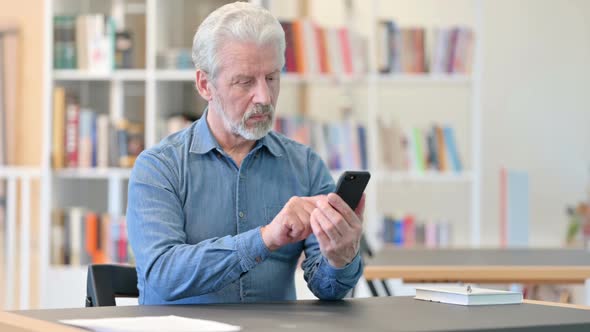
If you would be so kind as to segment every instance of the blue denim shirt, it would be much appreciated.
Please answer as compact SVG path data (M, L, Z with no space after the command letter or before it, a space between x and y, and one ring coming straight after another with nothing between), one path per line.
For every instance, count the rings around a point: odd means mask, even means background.
M362 273L362 263L359 255L344 268L333 268L322 255L317 240L313 234L303 241L285 246L273 252L269 251L262 240L260 228L270 222L292 196L310 196L332 192L335 185L325 164L311 149L274 132L270 133L258 141L239 167L221 148L209 130L205 115L188 128L165 139L156 146L141 153L134 166L129 183L127 215L128 237L136 259L140 304L204 303L296 300L294 275L298 260L303 250L306 257L302 265L305 279L311 291L320 299L341 299L355 285Z

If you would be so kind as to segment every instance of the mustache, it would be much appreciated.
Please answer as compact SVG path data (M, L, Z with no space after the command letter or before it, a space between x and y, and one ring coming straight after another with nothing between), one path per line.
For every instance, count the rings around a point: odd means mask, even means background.
M246 120L247 119L253 116L264 115L271 115L274 113L274 109L272 105L255 104L247 113L245 116Z

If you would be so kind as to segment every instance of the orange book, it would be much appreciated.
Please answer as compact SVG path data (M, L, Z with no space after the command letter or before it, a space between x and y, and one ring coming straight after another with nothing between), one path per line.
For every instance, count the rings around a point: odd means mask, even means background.
M53 118L52 141L52 164L54 169L59 169L64 168L66 159L65 154L65 130L66 108L66 90L62 87L54 87L53 110Z
M86 213L86 249L91 258L93 264L97 264L106 263L106 257L103 250L101 250L99 235L100 231L99 230L100 225L99 220L98 214L93 212Z
M439 166L439 171L445 171L449 169L448 167L447 160L446 150L444 140L444 136L442 127L438 126L435 126L436 140L437 148L438 152Z
M108 213L104 213L101 215L100 224L99 247L103 254L105 262L113 261L114 254L113 253L113 242L111 238L111 227L110 216Z
M302 20L295 20L292 25L293 31L293 37L295 52L297 71L298 73L303 74L306 72L307 66L305 52L303 24Z
M314 30L316 35L317 51L318 49L319 67L320 73L325 74L329 73L330 71L327 53L326 45L325 30L314 24Z

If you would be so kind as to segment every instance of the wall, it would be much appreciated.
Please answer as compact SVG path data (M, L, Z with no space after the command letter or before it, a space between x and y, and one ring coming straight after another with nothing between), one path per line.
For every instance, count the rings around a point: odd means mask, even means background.
M485 244L496 245L498 241L499 168L503 166L529 171L531 219L529 243L535 246L556 246L563 243L566 222L565 205L579 202L588 195L584 191L590 184L590 95L587 90L590 85L590 23L590 2L582 0L521 0L516 7L514 0L485 1L485 13L483 101L483 162L482 239Z

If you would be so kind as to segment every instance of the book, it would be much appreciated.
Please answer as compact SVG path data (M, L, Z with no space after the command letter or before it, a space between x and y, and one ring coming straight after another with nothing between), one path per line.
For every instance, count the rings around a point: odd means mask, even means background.
M529 186L528 172L520 171L502 168L500 172L500 238L502 246L519 247L527 247L529 238L530 209Z
M307 18L290 21L280 21L285 33L286 46L285 55L285 66L282 72L302 74L322 74L349 75L366 72L365 60L366 56L363 52L355 52L355 45L363 44L364 38L353 34L348 27L322 27Z
M60 169L65 167L66 157L65 144L66 140L65 137L66 131L65 127L66 111L66 92L64 87L54 87L53 112L52 148L53 150L52 157L52 164L54 169Z
M522 293L518 292L507 291L474 287L468 286L439 286L437 287L417 287L415 299L428 301L462 305L489 305L512 304L517 304L522 303L523 297Z
M127 231L126 220L124 216L111 215L107 213L100 213L80 207L52 210L51 228L50 259L51 265L69 265L76 266L85 265L90 263L99 264L115 262L122 263L134 264L134 257L127 238Z

